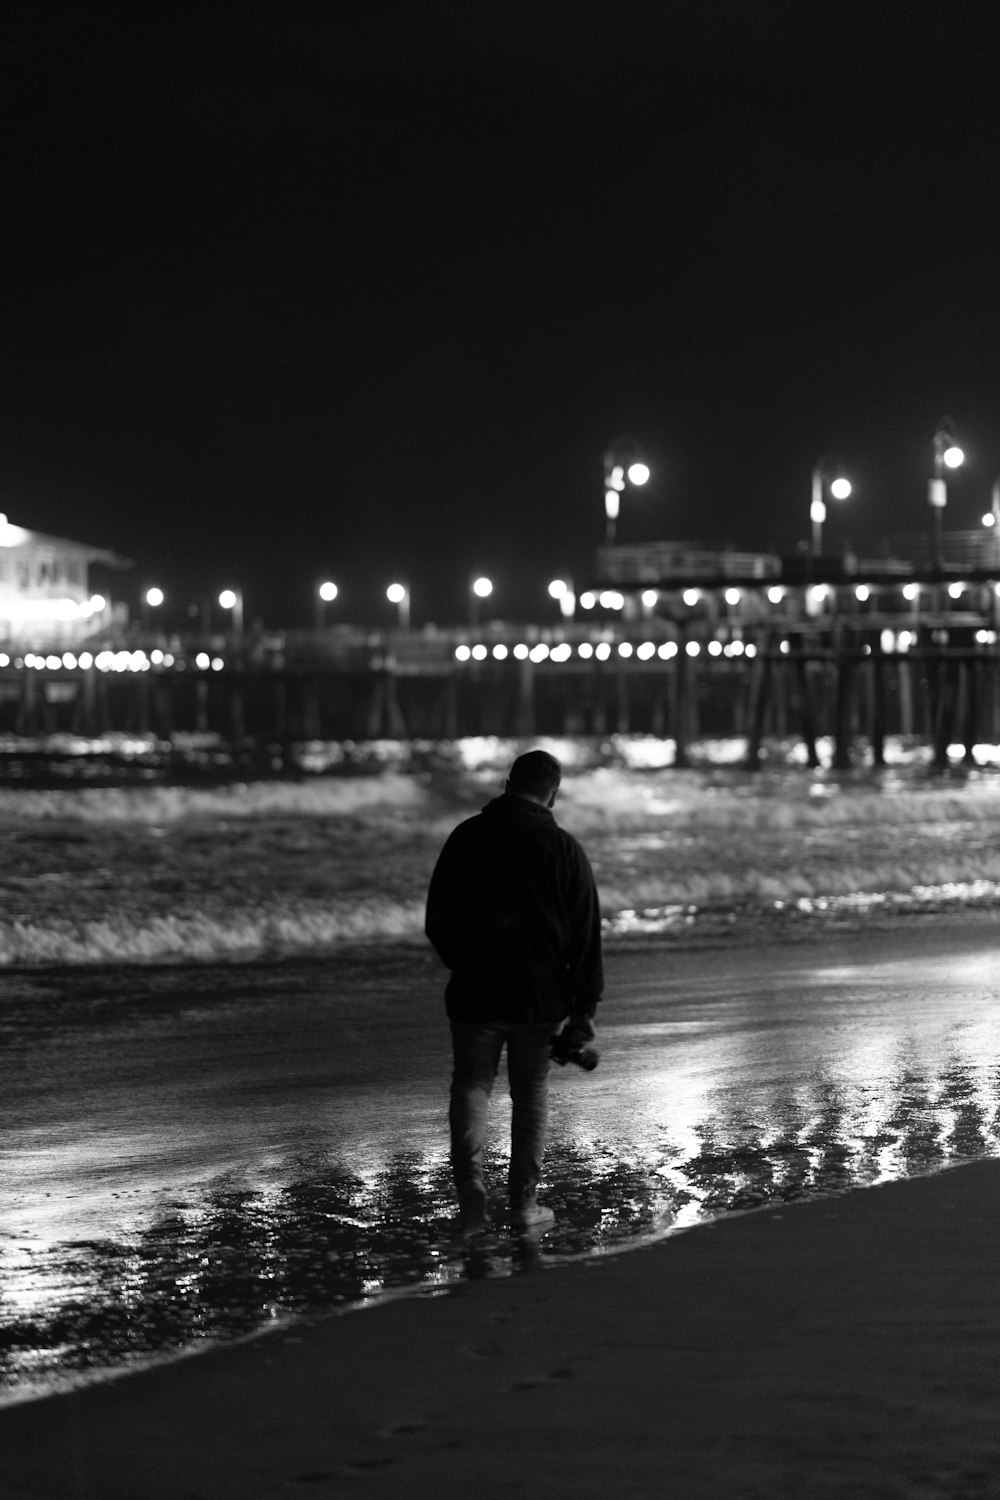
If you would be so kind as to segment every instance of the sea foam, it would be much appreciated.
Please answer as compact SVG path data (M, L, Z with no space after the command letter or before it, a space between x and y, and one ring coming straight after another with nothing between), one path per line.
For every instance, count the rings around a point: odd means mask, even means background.
M0 966L244 959L363 942L422 941L423 899L437 852L450 829L501 790L515 744L483 739L405 768L403 750L365 753L375 772L253 781L220 786L155 785L0 790L0 828L6 829L4 869L0 873ZM581 837L595 866L609 937L680 932L723 916L735 935L762 913L795 913L803 920L824 920L831 914L996 904L1000 885L1000 777L934 781L922 774L836 777L802 771L739 772L719 762L700 770L663 768L647 742L599 747L552 741L567 769L556 808L560 823Z

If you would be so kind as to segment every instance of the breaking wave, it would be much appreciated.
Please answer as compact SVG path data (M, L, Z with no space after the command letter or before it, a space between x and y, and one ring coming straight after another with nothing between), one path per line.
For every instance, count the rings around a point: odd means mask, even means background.
M277 903L273 909L240 909L225 915L167 914L145 918L113 914L102 920L51 919L44 922L0 922L0 966L244 959L295 951L327 948L343 944L418 937L423 927L423 902L341 904L335 909L316 903L311 906Z
M163 785L42 790L0 788L0 823L22 821L167 824L193 818L252 818L275 814L298 816L352 816L378 809L414 810L425 805L426 795L417 781L389 771L379 776L307 781L263 781L208 788Z
M425 888L440 845L450 828L499 791L516 743L481 739L447 747L360 746L348 771L327 768L328 747L311 747L318 774L207 786L170 784L0 788L0 829L5 835L5 860L0 872L0 966L233 960L356 943L421 940ZM1000 778L990 773L934 780L916 762L877 774L841 775L775 766L753 774L733 768L732 746L716 747L696 769L670 769L660 743L643 739L601 745L545 741L566 767L557 816L585 841L597 874L609 938L624 940L643 933L675 937L717 926L738 935L763 920L800 924L1000 905Z

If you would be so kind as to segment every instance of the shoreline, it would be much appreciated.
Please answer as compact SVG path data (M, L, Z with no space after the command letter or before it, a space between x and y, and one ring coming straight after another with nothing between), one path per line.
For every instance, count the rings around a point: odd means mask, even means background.
M656 951L685 957L709 951L754 949L767 944L779 951L826 947L847 941L891 944L905 934L936 951L955 943L973 942L996 928L1000 903L995 897L922 905L917 902L858 908L854 898L824 897L832 908L800 913L791 902L777 912L768 900L752 912L747 904L697 907L692 920L667 927L612 929L603 933L604 952L615 959ZM84 982L88 976L106 972L138 975L159 970L232 971L301 965L319 966L390 955L414 957L431 969L438 964L421 931L374 936L353 936L316 944L238 948L188 955L171 952L117 956L108 953L68 961L50 956L9 961L0 955L0 971L6 978L64 976ZM617 912L604 920L612 924L624 914Z
M1000 1435L994 1413L1000 1366L1000 1309L994 1292L1000 1265L1000 1160L984 1159L841 1195L733 1214L647 1244L511 1278L460 1283L443 1295L409 1295L291 1326L85 1388L0 1409L0 1472L5 1500L146 1500L182 1495L251 1500L288 1493L465 1496L473 1490L498 1498L531 1490L548 1495L991 1495L1000 1483Z

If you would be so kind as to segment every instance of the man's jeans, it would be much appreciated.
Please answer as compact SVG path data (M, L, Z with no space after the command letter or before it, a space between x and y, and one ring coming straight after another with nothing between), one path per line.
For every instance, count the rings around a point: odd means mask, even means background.
M555 1027L553 1023L521 1024L500 1022L468 1023L451 1021L454 1065L450 1099L451 1160L456 1185L460 1191L466 1182L482 1183L484 1149L490 1096L497 1075L503 1046L507 1045L507 1063L512 1109L509 1195L512 1208L519 1208L533 1199L540 1179L547 1121L547 1084L550 1061L550 1039Z

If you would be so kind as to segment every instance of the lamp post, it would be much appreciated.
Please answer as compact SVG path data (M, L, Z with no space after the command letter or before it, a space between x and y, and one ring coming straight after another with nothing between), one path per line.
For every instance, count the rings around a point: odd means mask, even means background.
M641 457L636 442L628 437L620 437L611 444L604 455L604 489L606 528L605 536L608 545L615 545L621 497L627 483L637 487L645 485L650 477L650 470Z
M150 623L149 610L159 608L164 602L165 597L162 589L157 586L149 586L144 591L141 603L141 615L144 628L148 628Z
M479 601L491 597L493 590L493 583L487 576L477 576L470 585L470 623L474 626L478 623Z
M830 464L829 460L820 459L814 467L812 473L810 517L812 528L811 556L819 558L822 554L822 529L827 516L825 498L827 491L834 499L843 500L849 497L852 491L852 484Z
M333 602L338 596L339 591L337 586L334 582L327 580L320 583L317 588L315 600L316 616L316 626L318 630L324 628L326 621L326 605Z
M1000 475L998 475L994 482L991 493L991 509L982 516L982 523L984 527L989 528L993 545L994 555L1000 558Z
M386 588L386 596L389 601L397 606L399 629L409 630L410 625L410 590L406 584L399 582L393 582Z
M943 512L947 504L947 491L946 470L958 468L964 461L964 452L956 443L951 418L942 417L933 438L934 460L934 474L929 483L928 498L931 511L930 543L932 568L938 571L942 565L942 542Z
M1000 534L1000 475L994 481L991 493L991 510L982 516L983 525L992 528L998 528L997 534Z
M219 606L223 609L231 612L232 634L237 638L241 638L243 631L243 598L241 589L225 589L219 594L218 599Z
M571 579L553 579L548 586L548 592L551 598L558 602L560 613L564 620L572 621L575 615L576 597Z

